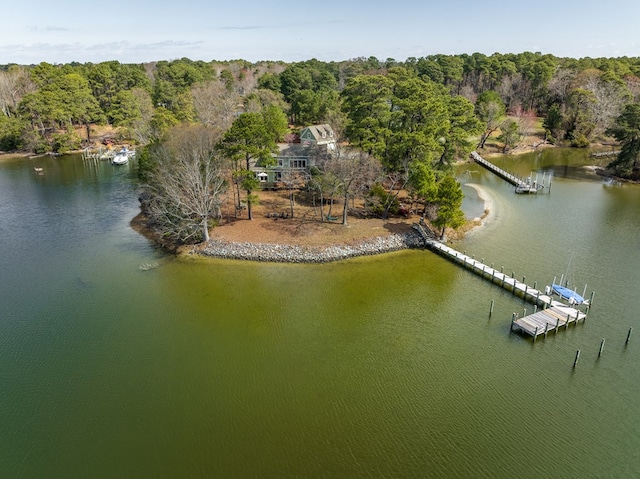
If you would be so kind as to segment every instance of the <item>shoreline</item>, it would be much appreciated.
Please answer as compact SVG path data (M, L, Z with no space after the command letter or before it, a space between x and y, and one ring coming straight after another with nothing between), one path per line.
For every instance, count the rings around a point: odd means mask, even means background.
M485 225L491 213L495 211L495 202L493 198L485 188L478 184L472 183L466 183L465 185L475 190L477 194L479 199L483 202L483 210L484 212L482 216L474 218L473 221L477 221L478 223L476 227L472 228L472 230Z
M299 245L286 242L264 242L234 241L222 238L212 238L206 243L173 247L171 245L159 243L157 234L146 225L143 214L139 213L131 222L131 226L139 233L158 244L164 249L178 255L247 261L298 264L318 264L327 263L364 256L371 256L411 249L422 249L426 248L423 237L414 229L382 235L367 237L348 242L322 245ZM486 225L487 218L495 209L495 202L491 196L480 184L466 184L477 192L479 198L483 203L484 214L480 217L468 219L469 228L461 232L462 237Z
M409 249L421 249L425 247L424 240L415 230L404 233L395 233L385 236L372 237L353 244L339 244L324 246L301 246L288 244L270 243L235 242L215 239L203 244L192 247L184 253L206 257L264 262L320 264L362 256L369 256Z

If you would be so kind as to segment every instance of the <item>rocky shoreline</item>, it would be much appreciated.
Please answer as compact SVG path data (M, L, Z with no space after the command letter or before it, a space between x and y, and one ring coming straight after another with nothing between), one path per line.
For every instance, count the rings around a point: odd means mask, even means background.
M211 240L204 246L192 251L192 253L210 257L267 262L296 263L325 263L360 256L374 255L406 249L424 248L424 241L417 231L412 231L400 234L396 233L390 235L366 239L359 243L350 245L332 245L324 247L302 247L297 245L239 242L230 242L218 240Z

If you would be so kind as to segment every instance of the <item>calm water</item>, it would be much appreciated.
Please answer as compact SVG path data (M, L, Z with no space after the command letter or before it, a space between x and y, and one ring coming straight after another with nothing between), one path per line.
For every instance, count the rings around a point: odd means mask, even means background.
M582 153L558 151L496 161L526 177L531 171L553 176L551 195L515 196L511 187L473 164L460 169L460 181L480 185L493 210L485 226L454 246L543 286L564 272L571 257L575 280L597 293L588 321L537 342L509 332L510 313L532 307L428 251L404 252L325 265L278 265L216 260L178 260L162 253L128 227L138 209L134 164L122 167L82 162L78 157L0 162L0 477L319 477L636 478L640 470L640 186L609 186L580 166L589 162ZM465 186L467 214L478 217L483 208L471 186ZM583 351L577 369L571 370L576 349ZM607 338L603 357L597 358L601 338ZM629 346L623 346L629 327L635 327ZM493 317L487 316L491 299L496 300ZM44 166L45 175L36 176L33 166ZM144 272L139 266L152 263L159 267Z

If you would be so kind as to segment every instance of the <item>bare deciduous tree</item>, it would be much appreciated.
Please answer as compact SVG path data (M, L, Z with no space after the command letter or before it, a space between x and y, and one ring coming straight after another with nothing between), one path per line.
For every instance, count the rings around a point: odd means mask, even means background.
M157 166L152 173L149 185L149 194L150 198L145 210L150 219L168 235L182 242L189 242L201 236L207 242L209 238L209 219L221 217L221 207L224 192L227 186L225 164L215 147L220 138L219 132L210 128L198 127L185 127L172 130L168 139L154 151L153 156Z
M510 114L518 124L519 134L524 137L529 136L534 132L535 126L537 118L535 112L531 110L524 110L522 107L518 106L511 111Z
M348 206L349 199L355 197L373 184L376 179L380 177L381 167L380 162L367 153L361 151L338 145L325 166L325 171L329 172L337 181L343 200L342 224L347 226Z
M227 89L221 81L217 80L196 84L191 89L194 105L198 119L204 126L211 127L215 127L225 130L229 128L233 121L237 112L241 107L241 98L239 94L232 90Z
M631 94L624 83L612 81L606 81L598 71L598 74L589 75L584 83L584 89L591 92L595 101L591 105L592 109L591 114L595 127L593 132L596 137L601 134L612 125L614 120L621 112L624 107L631 99Z
M32 81L29 72L25 67L17 66L12 66L6 71L0 71L0 111L7 117L13 116L22 97L26 94L36 90L36 86Z
M153 103L149 94L146 90L140 88L136 88L131 91L136 100L137 106L139 107L140 117L134 120L129 127L132 134L140 144L146 144L151 140L152 134L151 121L153 117L154 113Z

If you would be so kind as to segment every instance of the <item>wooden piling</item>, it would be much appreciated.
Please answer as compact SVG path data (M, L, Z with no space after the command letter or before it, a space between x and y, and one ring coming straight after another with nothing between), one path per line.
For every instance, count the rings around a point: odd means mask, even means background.
M573 368L575 368L580 356L580 350L577 350L573 365Z
M592 306L594 295L595 293L596 292L592 291L590 296L589 305L590 306Z
M492 315L494 307L494 300L492 299L491 301L489 315L490 316Z
M633 328L631 326L629 329L625 343L625 345L628 344L630 339Z
M533 342L535 343L536 339L537 339L539 327L536 326L533 338Z
M602 338L599 350L598 357L600 357L602 353L604 348L605 340L606 339Z

